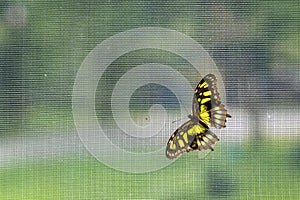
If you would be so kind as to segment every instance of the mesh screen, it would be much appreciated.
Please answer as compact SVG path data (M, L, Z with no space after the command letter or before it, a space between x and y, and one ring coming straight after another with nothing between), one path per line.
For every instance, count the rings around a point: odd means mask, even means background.
M1 0L0 6L0 199L295 199L299 198L300 178L300 60L299 39L300 3L296 1L198 1L194 0L136 1L17 1ZM186 152L172 160L166 158L165 151L168 140L174 131L189 119L188 115L192 114L192 100L195 88L200 80L209 72L216 76L218 89L222 102L232 117L227 119L226 128L220 129L209 127L220 139L213 150Z

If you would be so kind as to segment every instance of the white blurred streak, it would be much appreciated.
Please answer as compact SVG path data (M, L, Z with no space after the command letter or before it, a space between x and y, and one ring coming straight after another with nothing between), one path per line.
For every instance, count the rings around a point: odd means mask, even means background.
M21 134L17 136L2 137L0 141L0 166L6 166L10 164L17 164L21 162L39 159L64 159L65 155L88 156L89 154L85 149L76 132L74 127L61 127L54 131L37 134ZM272 138L284 140L290 140L299 139L300 135L300 110L296 108L268 108L259 116L259 124L256 125L261 135ZM253 118L246 109L237 109L228 108L229 112L233 116L228 120L226 128L221 130L213 129L220 139L219 143L228 144L226 143L242 145L242 143L247 142L253 135L253 127L250 126ZM165 126L165 131L171 132L171 129Z
M250 130L251 122L250 114L247 110L242 108L238 109L227 108L228 111L232 118L227 118L226 127L227 128L221 129L214 129L213 131L219 136L220 140L219 142L227 142L240 143L248 139L250 135L252 130Z
M275 108L267 109L265 113L260 117L260 121L263 126L261 126L261 131L265 134L269 136L276 137L282 137L282 140L290 140L300 136L300 109L296 107L294 108L282 108L278 107L280 108Z
M2 137L0 141L0 166L4 166L12 164L16 164L27 161L32 161L38 159L47 159L45 158L54 159L63 159L64 156L70 154L76 154L80 155L83 153L87 153L76 132L75 133L75 128L66 127L64 128L59 128L50 132L39 133L39 134L31 132L32 133L18 133L21 135L14 136L10 136Z

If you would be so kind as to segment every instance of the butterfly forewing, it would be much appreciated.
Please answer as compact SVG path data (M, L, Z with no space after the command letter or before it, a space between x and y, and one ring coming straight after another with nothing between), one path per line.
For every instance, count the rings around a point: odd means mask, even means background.
M192 120L189 120L177 129L172 135L169 140L167 144L166 150L166 154L167 158L171 159L176 158L179 154L190 150L189 146L194 139L196 135L190 134L188 134L188 130L190 130L193 126L194 124Z
M208 74L200 81L196 88L194 93L193 104L193 115L203 122L208 126L219 128L225 127L226 119L227 117L231 117L227 112L224 105L222 104L221 103L221 99L219 94L217 90L217 81L215 75L211 74Z

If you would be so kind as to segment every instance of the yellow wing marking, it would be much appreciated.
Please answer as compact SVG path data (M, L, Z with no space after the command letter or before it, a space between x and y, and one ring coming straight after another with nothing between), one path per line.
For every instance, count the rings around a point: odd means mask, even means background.
M207 107L205 105L201 105L200 108L200 114L199 114L201 119L208 125L210 126L210 115L208 111L207 112Z
M176 148L176 146L173 141L171 141L169 142L170 148L170 149L175 150Z
M211 98L203 98L201 101L202 104L206 104L205 103L211 100Z
M198 87L201 88L207 88L208 86L206 82L204 82Z
M204 94L202 95L206 96L210 96L212 94L211 91L207 91L202 93Z
M186 144L187 142L188 144L188 137L186 133L183 135L183 138Z
M189 135L193 135L203 132L205 132L206 128L197 124L198 125L195 125L188 130L187 132Z
M179 139L178 142L178 143L181 148L185 146L183 140Z

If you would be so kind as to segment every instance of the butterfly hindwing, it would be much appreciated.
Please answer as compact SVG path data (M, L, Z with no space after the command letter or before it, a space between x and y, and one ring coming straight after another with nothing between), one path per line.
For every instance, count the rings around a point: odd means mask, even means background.
M207 128L206 132L198 134L197 135L191 145L190 145L193 150L197 150L201 151L202 150L206 150L208 149L213 150L213 147L216 142L219 141L218 137L211 131L208 129Z
M167 144L166 152L166 156L170 159L172 159L176 158L179 154L195 150L204 150L209 149L213 150L213 145L219 140L217 136L208 129L205 125L201 125L201 124L192 120L189 120L177 129L172 135L169 140Z

